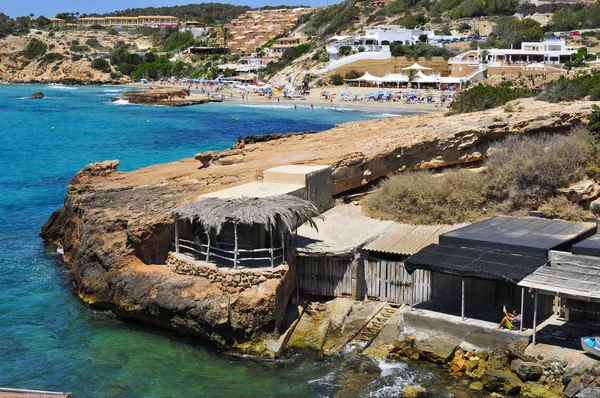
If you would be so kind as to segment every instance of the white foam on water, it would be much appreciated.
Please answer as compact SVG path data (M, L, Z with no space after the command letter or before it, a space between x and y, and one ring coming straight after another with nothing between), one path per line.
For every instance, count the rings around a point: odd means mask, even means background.
M119 99L115 101L111 101L106 104L108 104L118 106L123 106L132 105L134 104L130 104L129 101L123 99Z
M103 90L103 92L108 93L120 93L126 90L124 89L107 89Z
M320 378L311 380L308 381L308 384L321 385L334 386L338 386L338 385L335 381L336 376L334 372L331 372L326 375Z
M48 87L49 85L48 89L53 90L76 90L79 88L75 87L68 86L56 84L49 84Z
M62 246L58 246L60 247L57 247L56 252L60 254L64 254L64 248Z
M368 117L377 118L385 118L400 117L404 115L399 114L387 113L383 113L381 114L367 114Z
M249 104L240 104L241 107L255 108L274 109L292 109L295 107L292 105L269 105ZM300 107L308 107L306 106L297 106Z
M407 369L407 365L403 363L393 363L382 361L378 363L378 365L381 370L381 375L385 377L386 376L390 376L398 372L399 371L404 371Z

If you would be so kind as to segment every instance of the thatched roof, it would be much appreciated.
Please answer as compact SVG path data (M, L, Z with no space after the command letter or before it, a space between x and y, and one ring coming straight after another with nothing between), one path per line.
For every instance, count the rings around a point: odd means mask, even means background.
M317 228L312 217L321 217L319 211L312 202L290 195L282 195L262 198L252 198L248 197L236 198L207 198L178 208L171 212L172 216L178 219L200 222L205 228L219 231L225 223L236 223L249 225L259 224L276 227L279 219L286 231L290 232L306 222L313 228Z

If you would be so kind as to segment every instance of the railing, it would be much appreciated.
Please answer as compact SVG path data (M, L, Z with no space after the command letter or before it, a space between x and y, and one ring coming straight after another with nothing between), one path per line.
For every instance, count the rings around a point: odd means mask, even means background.
M234 247L234 245L220 242L216 246L202 243L184 239L179 239L176 245L176 251L184 249L200 257L207 262L214 258L232 262L235 269L243 262L249 263L254 262L269 262L272 268L280 258L282 262L285 260L284 252L286 247L253 249L248 246L242 247L238 245L238 250L228 250L222 247Z

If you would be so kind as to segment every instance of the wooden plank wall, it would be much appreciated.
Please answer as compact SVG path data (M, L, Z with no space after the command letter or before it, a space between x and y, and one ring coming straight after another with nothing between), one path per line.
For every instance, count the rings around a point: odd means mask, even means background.
M411 284L412 278L405 269L403 262L397 261L372 258L365 260L365 277L367 289L367 298L401 304L409 304L411 300L412 290ZM415 294L415 304L431 299L431 279L429 271L418 270L414 272Z
M314 257L296 256L296 266L299 288L305 293L313 295L333 297L352 296L352 262L350 258L332 257Z

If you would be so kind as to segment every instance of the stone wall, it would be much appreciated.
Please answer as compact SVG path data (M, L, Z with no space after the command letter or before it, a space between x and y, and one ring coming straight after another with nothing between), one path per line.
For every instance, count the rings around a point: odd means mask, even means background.
M186 256L176 253L170 252L166 261L167 266L177 274L204 277L217 286L222 292L231 294L240 293L255 286L258 286L271 279L282 280L289 271L289 267L286 263L274 268L263 268L236 270L229 268L220 268L213 264L201 261L195 261Z

